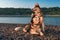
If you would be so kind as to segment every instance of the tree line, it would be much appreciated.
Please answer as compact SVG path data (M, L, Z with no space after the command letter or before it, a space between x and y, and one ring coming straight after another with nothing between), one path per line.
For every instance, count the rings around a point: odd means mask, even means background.
M0 15L31 15L32 14L32 10L29 8L0 8ZM43 14L46 15L60 15L60 7L52 7L48 8L41 8Z

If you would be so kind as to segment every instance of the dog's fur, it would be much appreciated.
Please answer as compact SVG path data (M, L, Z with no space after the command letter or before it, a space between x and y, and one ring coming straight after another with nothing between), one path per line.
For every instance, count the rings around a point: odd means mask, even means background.
M42 31L44 31L44 27L43 16L41 12L39 4L37 6L36 4L33 10L34 14L33 12L31 22L29 26L27 24L23 30L25 32L29 32L31 34L40 34L40 36L43 36L44 35ZM34 17L38 16L37 17L37 18ZM35 18L35 19L34 20L34 18Z
M43 34L41 30L41 24L39 22L38 24L34 24L33 19L35 16L33 16L31 20L31 24L30 25L26 25L24 29L22 30L25 32L29 32L31 34L38 34L43 35Z

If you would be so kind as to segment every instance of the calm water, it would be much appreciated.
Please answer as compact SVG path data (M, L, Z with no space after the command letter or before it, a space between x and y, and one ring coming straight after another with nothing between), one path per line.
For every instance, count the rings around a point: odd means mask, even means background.
M19 23L17 24L21 23L26 24L30 23L31 17L0 17L0 23L17 23L15 24ZM44 17L44 21L45 25L60 25L60 17Z

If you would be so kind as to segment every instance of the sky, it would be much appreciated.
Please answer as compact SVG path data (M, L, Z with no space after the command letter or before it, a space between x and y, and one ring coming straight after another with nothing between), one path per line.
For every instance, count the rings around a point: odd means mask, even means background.
M0 8L8 8L6 7L11 8L9 7L16 8L33 8L35 3L39 3L40 7L60 7L60 0L0 0Z

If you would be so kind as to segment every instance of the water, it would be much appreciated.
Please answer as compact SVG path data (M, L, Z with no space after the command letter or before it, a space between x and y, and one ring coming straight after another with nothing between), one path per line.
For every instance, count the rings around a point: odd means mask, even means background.
M52 17L45 17L44 19L44 23L47 25L59 25L60 27L60 16L58 17L54 17L56 16Z
M31 17L0 17L0 23L13 23L18 24L16 23L21 24L26 24L30 23ZM44 21L45 25L60 25L60 17L44 17Z

